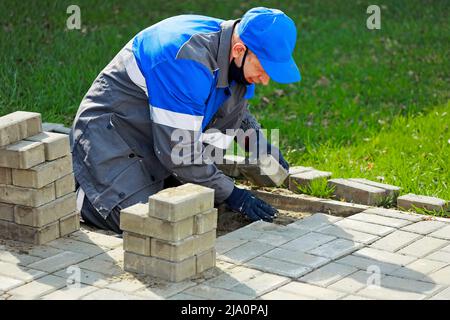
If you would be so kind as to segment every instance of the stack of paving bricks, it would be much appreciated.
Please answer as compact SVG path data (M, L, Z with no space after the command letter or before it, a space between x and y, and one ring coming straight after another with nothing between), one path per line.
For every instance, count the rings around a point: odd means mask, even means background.
M173 282L177 282L187 279L215 266L216 255L215 248L217 221L217 211L214 207L214 190L197 185L188 183L178 187L165 189L158 193L149 197L149 204L140 203L121 210L120 226L123 231L124 247L124 270L149 275Z
M42 244L53 240L71 233L79 229L79 215L76 211L75 189L71 154L68 135L63 134L42 132L41 114L37 113L19 111L0 117L0 238L16 240L34 244Z

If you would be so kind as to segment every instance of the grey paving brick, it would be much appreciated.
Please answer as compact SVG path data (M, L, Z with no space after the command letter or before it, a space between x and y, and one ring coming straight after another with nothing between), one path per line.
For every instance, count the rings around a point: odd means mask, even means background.
M350 266L332 262L315 270L305 275L298 279L299 281L323 287L326 287L335 282L359 270L351 266Z
M242 282L232 288L232 291L238 292L249 296L256 297L262 295L275 289L280 286L286 284L291 280L289 278L267 273L261 273L252 278Z
M144 299L145 300L163 300L164 298L158 295L153 292L148 288L144 288L144 289L139 290L132 293L134 295Z
M81 268L92 271L100 273L106 275L113 276L118 275L124 272L122 268L112 261L107 261L100 259L94 258L84 261L78 265Z
M242 266L236 266L235 268L227 270L223 273L216 277L208 280L204 284L208 286L215 287L229 290L235 286L236 286L243 282L263 273L264 272L254 269Z
M434 237L447 240L450 240L450 225L447 225L440 229L435 231L430 234L431 237Z
M381 281L381 286L387 288L402 290L406 292L413 292L425 295L431 295L438 291L442 289L442 286L433 283L402 278L398 277L390 276L382 276Z
M98 287L104 287L106 286L112 281L110 277L106 275L96 272L84 269L80 269L80 282L83 284ZM55 273L54 274L58 276L67 279L69 279L67 278L73 274L67 271L69 270L62 270Z
M313 298L311 297L305 296L299 293L293 293L291 292L278 289L270 292L260 297L261 300L318 300L317 298Z
M386 251L394 252L407 246L422 237L421 235L414 233L407 232L398 230L386 236L375 242L370 245L371 247Z
M260 220L262 221L256 221L249 224L239 229L239 230L244 231L251 230L257 232L264 232L280 230L285 228L284 226L272 223L267 222Z
M181 292L181 293L175 295L168 298L168 300L205 300L201 297L200 297L184 293L185 292Z
M216 268L220 270L225 270L233 268L237 266L236 264L231 263L224 261L216 260Z
M333 290L330 289L308 284L295 281L289 283L277 289L282 291L311 297L311 298L333 300L338 299L344 297L346 293Z
M55 240L48 243L47 245L64 251L69 251L78 253L82 253L84 255L91 257L98 255L106 251L111 250L108 248L100 247L97 245L92 244L67 238L60 238Z
M158 285L151 287L144 288L136 291L133 294L140 296L147 297L163 298L165 299L180 293L185 290L198 284L190 280L185 280L177 283L162 281L158 283Z
M347 179L337 178L339 179L330 179L327 184L334 187L334 195L339 199L345 199L345 201L368 205L377 205L383 197L387 196L387 192L383 189L354 181Z
M280 248L291 250L300 251L305 252L316 248L321 245L336 239L337 238L333 236L329 236L314 232L310 232L298 238L280 246Z
M47 275L47 273L37 270L35 270L23 267L13 264L5 262L0 262L0 275L26 281L31 281L42 277L46 275Z
M290 226L292 225L288 225L283 228L284 229L273 230L266 232L274 235L278 235L289 240L293 240L302 236L310 232L309 230L308 230Z
M309 250L308 253L332 259L336 259L345 255L349 254L354 251L362 247L364 245L350 240L344 239L337 239L311 250Z
M450 287L448 287L430 298L430 300L450 300Z
M351 229L343 228L340 226L330 225L319 229L315 232L326 234L329 235L362 243L367 244L371 243L380 238L375 235L358 231Z
M116 237L112 235L107 235L96 232L89 232L85 230L81 230L76 232L69 235L68 238L84 242L98 246L106 248L115 249L113 248L121 247L123 243L123 239Z
M244 230L246 229L241 228L226 234L220 237L223 240L227 240L225 241L232 240L248 240L246 241L254 240L258 239L262 234L262 232L249 229Z
M387 288L381 287L370 286L361 290L356 294L366 297L382 300L420 300L425 299L426 295L394 289Z
M100 289L82 297L82 300L142 300L145 298L131 294L108 289Z
M329 289L355 294L358 291L366 287L368 282L369 278L372 274L371 272L363 271L358 271L351 274L339 280L328 286Z
M375 214L369 214L365 212L359 213L351 216L346 219L348 219L362 221L364 222L378 224L386 226L395 228L399 228L403 227L412 223L411 221L403 219L399 219L390 217L383 216Z
M288 242L292 240L292 237L286 236L282 234L277 234L269 232L265 232L257 239L254 240L256 241L266 243L275 246L279 246Z
M21 253L8 251L4 250L0 250L0 261L8 262L11 263L23 266L26 266L30 264L40 260L41 258L28 255L29 254L23 254Z
M99 255L95 256L96 259L100 259L105 261L117 263L123 263L124 257L124 251L122 247L118 247L118 248L113 249L105 252Z
M89 258L88 256L80 253L72 252L64 252L57 255L47 258L41 260L37 262L30 264L29 267L33 269L44 271L50 273L54 272L58 270L66 268L66 267L80 263L80 262Z
M292 229L287 226L282 225L263 221L257 221L243 227L239 229L239 231L246 232L249 230L256 232L269 233L283 235L289 232L290 231L295 232L293 231L298 232L298 236L304 234L304 231L296 229L294 230L290 230L288 229Z
M427 259L439 261L443 262L448 263L450 264L450 252L439 250L440 251L436 251L430 254L425 257Z
M369 214L373 214L381 216L393 218L407 220L413 222L415 222L423 220L425 218L421 215L415 214L413 213L396 210L391 209L387 209L378 207L373 207L375 208L370 208L362 212Z
M91 286L87 285L81 284L80 285L79 287L70 286L72 287L67 287L67 286L53 292L45 295L41 297L41 300L78 300L83 297L97 290L100 290L96 287Z
M411 263L404 267L398 269L391 273L391 275L403 278L407 278L417 280L421 280L429 282L432 280L425 276L446 266L448 264L443 262L425 259L420 259Z
M423 237L397 252L397 253L413 256L419 257L423 257L445 246L448 242L444 240L430 237Z
M413 194L409 194L403 195L397 198L397 206L401 208L408 209L416 207L420 208L424 208L428 210L434 210L438 211L442 209L446 206L447 202L444 200L439 198L427 196Z
M293 191L294 192L299 192L298 190L299 186L307 186L311 184L314 180L328 179L331 175L332 173L330 172L322 171L314 169L310 170L309 170L294 174L289 176L289 190Z
M349 255L335 261L338 263L353 266L366 272L370 268L375 267L379 268L381 273L385 274L389 274L402 267L398 264L388 263L362 256Z
M282 261L261 256L251 260L245 263L245 265L253 268L267 272L289 277L293 278L297 278L308 272L312 270L312 269L303 265L291 263L290 262Z
M234 263L242 263L256 257L261 255L275 247L265 243L254 241L250 241L221 255L220 254L217 258L220 260L226 261Z
M416 260L416 257L408 256L377 249L368 247L359 250L353 253L353 255L358 256L364 257L382 262L388 263L401 266L404 266Z
M435 283L450 286L450 265L449 265L434 272L426 276L426 278L434 282Z
M165 189L157 193L150 196L148 201L149 205L149 215L156 218L172 222L176 222L206 211L214 208L214 189L209 188L196 184L186 183L179 186ZM126 230L130 232L134 230Z
M146 284L136 279L120 279L120 280L109 283L105 288L106 288L122 292L126 292L129 293L142 289L146 287Z
M398 196L399 193L401 189L400 187L395 186L374 181L369 180L364 178L351 178L347 180L353 181L371 186L383 189L385 190L385 195L387 196L394 197Z
M25 281L4 276L0 276L0 292L2 292L7 291L22 285L26 282Z
M0 202L0 220L10 221L10 222L14 221L14 205ZM11 184L11 182L8 183L2 182L2 170L9 169L0 167L0 184Z
M334 224L337 226L346 229L350 229L379 236L384 236L396 230L395 228L384 226L378 224L368 223L356 220L348 219L344 219L339 221L338 221Z
M321 266L329 262L331 260L328 258L320 257L309 254L299 251L288 250L281 248L276 248L264 254L263 257L280 260L283 261L306 266L313 269Z
M443 222L435 221L420 221L402 228L401 230L420 234L425 235L426 235L447 226L447 224Z
M370 208L369 206L355 203L344 202L336 200L327 199L317 200L320 206L320 210L327 212L331 212L336 215L343 217L347 217L356 213L358 213Z
M63 252L63 250L58 249L45 245L41 245L39 246L35 246L30 249L31 250L26 250L26 253L29 255L38 257L43 258L47 258L58 254Z
M216 239L216 250L218 254L222 254L227 252L234 248L238 247L248 242L250 240L237 239L220 237Z
M206 300L247 300L252 298L252 296L219 288L212 287L204 285L198 285L188 289L182 292L187 294L200 297Z
M316 213L312 215L303 219L299 220L288 225L288 226L307 230L312 231L316 230L325 226L336 222L342 219L342 217L338 217L325 214L321 213Z
M66 280L62 278L52 275L48 275L46 276L9 291L8 293L13 296L13 299L35 299L40 297L51 292L58 290L66 285Z

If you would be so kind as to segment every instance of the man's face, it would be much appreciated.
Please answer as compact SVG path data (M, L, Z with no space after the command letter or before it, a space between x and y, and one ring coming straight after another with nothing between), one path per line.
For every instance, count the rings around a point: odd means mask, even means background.
M268 85L270 78L268 74L264 70L261 64L255 54L253 54L248 48L248 51L244 66L244 75L246 79L249 83ZM231 55L231 59L234 58L237 66L241 67L246 48L242 43L236 43L232 49Z

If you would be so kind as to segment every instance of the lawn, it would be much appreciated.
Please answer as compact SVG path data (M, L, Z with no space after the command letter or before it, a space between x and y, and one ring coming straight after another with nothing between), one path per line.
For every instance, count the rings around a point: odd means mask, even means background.
M19 110L41 112L45 122L62 122L69 126L83 96L98 73L127 41L142 29L166 17L184 13L196 13L230 19L239 17L249 8L260 5L280 8L296 21L299 33L295 56L302 72L303 80L296 85L281 85L272 83L267 87L257 88L256 97L250 101L253 112L265 128L280 128L281 148L292 165L312 166L333 172L333 177L363 177L382 180L402 187L402 193L412 192L450 199L450 105L449 101L450 65L450 29L448 12L450 8L448 0L437 1L409 0L384 1L377 3L381 8L381 30L367 30L366 25L366 8L373 2L361 1L240 1L143 1L75 1L81 8L82 30L66 30L67 8L74 1L21 1L1 0L0 5L1 18L0 33L0 115Z

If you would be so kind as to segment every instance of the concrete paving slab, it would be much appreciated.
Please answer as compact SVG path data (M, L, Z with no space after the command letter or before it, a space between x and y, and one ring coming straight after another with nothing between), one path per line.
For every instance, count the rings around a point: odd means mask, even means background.
M313 271L304 276L301 277L297 280L299 281L323 287L327 287L331 284L338 281L343 278L349 275L358 271L358 269L354 267L346 265L336 263L332 262Z

